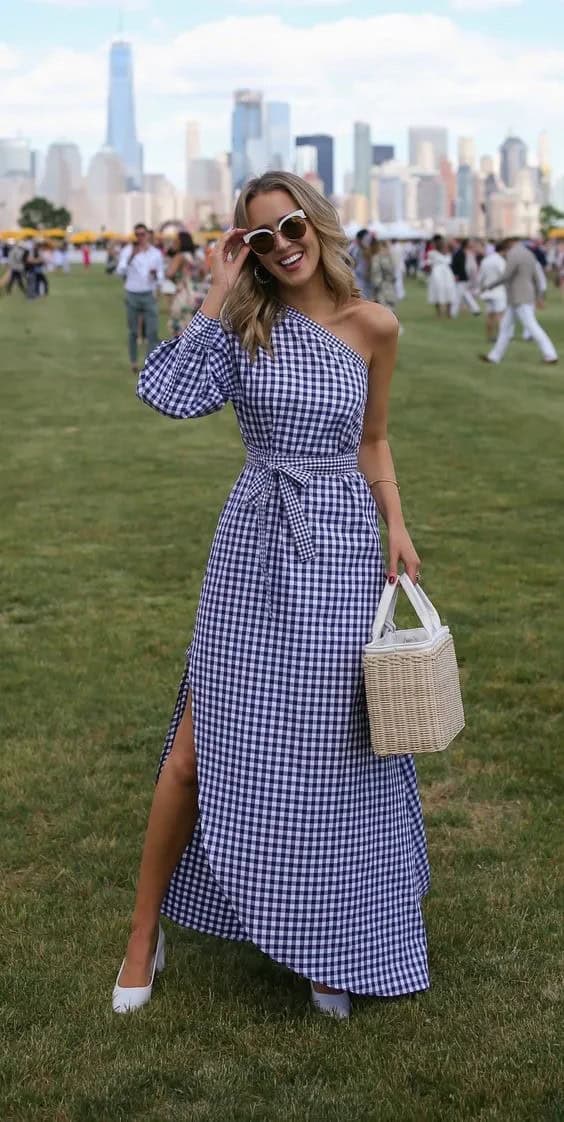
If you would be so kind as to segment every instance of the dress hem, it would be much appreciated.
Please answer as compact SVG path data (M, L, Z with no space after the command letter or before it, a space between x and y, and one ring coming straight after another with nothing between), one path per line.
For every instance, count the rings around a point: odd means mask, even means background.
M263 948L248 935L226 934L221 934L202 923L182 923L171 914L172 908L163 907L160 914L183 930L192 931L226 941L251 945L277 965L306 980L319 980L311 977L287 962L275 957ZM361 997L390 998L413 995L427 992L430 988L430 980L426 987L409 988L401 987L393 989L353 989L342 979L328 976L326 971L322 971L324 975L323 983L332 987L342 989L354 995ZM420 904L430 889L426 889L419 897Z

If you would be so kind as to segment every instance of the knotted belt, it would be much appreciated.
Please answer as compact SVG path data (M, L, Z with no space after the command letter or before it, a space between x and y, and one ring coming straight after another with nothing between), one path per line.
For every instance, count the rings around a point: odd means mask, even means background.
M244 502L257 508L258 522L260 563L266 588L269 613L272 617L271 580L267 563L266 542L266 507L277 485L281 502L284 508L300 561L306 561L315 557L315 548L310 527L307 522L301 502L301 490L306 486L313 475L340 475L358 471L357 454L345 454L328 457L290 457L248 447L246 465L258 469L246 492Z

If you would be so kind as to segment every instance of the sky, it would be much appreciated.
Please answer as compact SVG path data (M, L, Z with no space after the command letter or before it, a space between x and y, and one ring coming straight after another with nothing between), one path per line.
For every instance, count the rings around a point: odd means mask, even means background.
M328 132L337 140L337 187L341 190L343 173L352 166L352 121L369 121L374 143L394 143L399 159L406 159L408 125L444 125L449 129L451 157L456 158L456 137L474 136L479 154L495 152L509 129L526 140L534 163L539 131L548 132L554 174L564 175L564 0L357 0L215 0L212 5L193 0L0 0L0 135L23 135L43 152L52 140L77 140L86 162L105 140L108 48L120 31L133 44L138 134L145 148L145 171L166 173L181 190L184 186L184 125L187 120L201 121L202 154L212 156L229 149L232 91L240 86L264 90L266 98L291 102L293 133Z

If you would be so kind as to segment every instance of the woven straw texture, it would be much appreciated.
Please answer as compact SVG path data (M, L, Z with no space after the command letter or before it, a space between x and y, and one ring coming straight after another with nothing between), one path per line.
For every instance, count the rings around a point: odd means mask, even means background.
M452 637L448 635L429 650L411 650L407 647L363 652L365 688L373 751L379 756L384 756L443 751L464 727L464 716L458 670Z

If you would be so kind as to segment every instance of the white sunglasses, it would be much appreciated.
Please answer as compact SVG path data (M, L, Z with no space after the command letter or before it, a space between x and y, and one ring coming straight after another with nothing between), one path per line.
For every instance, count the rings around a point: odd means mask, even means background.
M307 231L306 214L302 209L298 209L282 218L274 231L268 228L259 228L248 233L243 236L243 243L249 246L257 255L266 255L274 249L276 233L280 232L288 241L296 241L303 237Z

